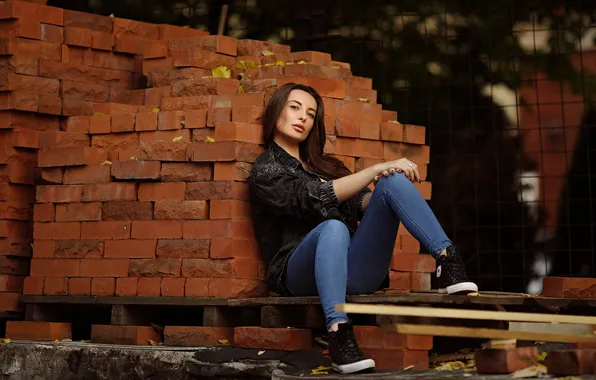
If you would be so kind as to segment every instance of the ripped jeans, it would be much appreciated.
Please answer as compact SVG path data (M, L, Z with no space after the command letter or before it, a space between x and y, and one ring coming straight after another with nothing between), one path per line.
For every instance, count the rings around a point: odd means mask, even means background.
M335 305L345 303L345 294L358 294L375 293L383 282L390 268L399 223L402 222L409 232L436 258L445 249L452 244L427 203L412 183L402 174L397 173L380 179L376 186L356 233L351 238L348 227L339 220L328 220L321 223L309 233L291 255L288 264L286 276L286 285L293 296L308 296L319 295L326 319L327 329L335 323L348 321L347 314L335 310Z

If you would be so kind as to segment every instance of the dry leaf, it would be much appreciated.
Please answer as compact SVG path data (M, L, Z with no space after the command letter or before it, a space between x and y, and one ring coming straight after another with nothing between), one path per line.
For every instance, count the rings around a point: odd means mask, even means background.
M154 341L151 339L148 340L148 341L150 345L154 346L158 346L159 344L159 343Z
M115 17L113 13L109 15L109 17L114 18Z
M264 351L259 351L258 354L259 356L264 354L266 352Z
M178 142L183 140L183 136L178 136L176 137L175 137L171 140L174 142Z
M218 341L219 344L224 345L228 345L230 344L228 340L226 339L222 339Z
M512 378L526 378L539 377L547 374L547 368L543 365L539 364L539 365L534 366L523 369L516 371L512 374Z
M245 93L244 87L241 84L238 89L237 94L241 94Z
M276 54L269 50L263 50L262 53L265 56L269 56L274 55Z
M392 123L400 124L397 120L391 120L387 122Z
M367 98L357 98L358 101L368 103L371 101Z
M131 155L130 160L138 160L138 157L136 156L132 156Z
M306 61L302 60L301 59L300 61L296 63L300 64L306 64Z
M330 367L320 366L316 368L311 370L311 374L316 375L328 375L328 371L332 368Z
M239 72L239 77L241 81L245 79L245 75L242 71L240 74Z
M105 113L101 112L94 112L93 116L105 116Z
M7 344L11 342L11 339L9 338L5 338L1 340L3 341L2 342Z
M204 141L208 143L212 143L215 142L215 139L209 136L206 136L204 140Z
M284 66L285 64L285 62L281 60L279 60L275 62L275 65L278 66Z
M235 64L235 68L238 70L245 70L250 68L254 68L257 66L255 62L254 61L250 61L240 60Z
M452 361L448 362L445 362L434 368L434 370L439 371L448 371L461 370L466 368L466 364L461 361Z
M91 343L91 340L82 340L79 342L84 343Z
M161 111L159 107L156 107L152 109L151 112L155 113L159 113Z
M544 363L548 355L548 353L546 352L541 352L543 353L539 353L538 357L538 361L541 363Z
M213 78L231 78L231 73L230 69L226 66L219 66L211 70Z
M65 338L67 339L62 339L61 342L72 342L72 339L71 339Z
M481 294L478 292L471 292L473 293L468 293L468 296L478 296Z
M112 162L108 160L104 161L101 165L112 165Z

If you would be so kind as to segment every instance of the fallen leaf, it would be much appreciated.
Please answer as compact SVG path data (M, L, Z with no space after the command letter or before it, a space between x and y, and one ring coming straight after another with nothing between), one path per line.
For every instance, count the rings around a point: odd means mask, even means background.
M539 377L547 374L547 368L543 365L539 364L539 365L532 366L527 368L516 371L512 374L513 379L514 378L526 378Z
M236 62L235 67L237 70L245 70L250 68L254 68L257 66L255 62L254 61L238 60L240 61Z
M451 362L446 362L442 363L436 367L435 366L434 370L439 371L448 371L461 370L466 368L466 364L461 361L449 361Z
M302 60L301 59L298 63L297 61L297 64L306 64L306 61Z
M367 98L357 98L358 101L367 103L372 102Z
M285 64L285 62L281 60L279 60L275 62L275 65L278 66L284 66Z
M94 112L93 116L105 116L105 113L101 112Z
M414 365L412 365L405 367L404 370L410 370L414 368Z
M84 343L91 343L91 340L82 340L79 342Z
M112 165L112 162L108 160L104 161L101 165Z
M240 74L239 72L239 77L241 81L245 79L245 75L242 71Z
M331 368L332 367L320 366L316 368L311 370L311 374L316 375L328 375L328 372Z
M271 51L266 49L267 50L263 50L262 53L264 56L268 56L275 55L275 53Z
M548 353L546 352L542 352L538 354L538 360L540 363L544 363L547 357Z
M387 122L392 123L400 124L397 120L391 120Z
M219 66L213 69L212 70L212 76L215 78L231 78L231 73L230 69L226 66Z
M468 296L478 296L481 294L478 292L471 292L473 293L468 293Z
M155 346L159 345L159 343L154 341L151 339L148 340L148 341L150 345Z
M206 142L211 143L215 142L215 139L209 136L206 136L204 140Z
M109 17L114 18L115 17L113 13L109 15Z
M156 107L152 109L151 112L155 113L159 113L161 111L159 107Z
M258 354L259 356L264 354L266 352L264 351L259 351Z
M69 338L65 339L62 339L61 342L72 342L72 339L67 339Z
M9 338L5 338L1 340L3 341L2 342L7 344L11 342L11 339Z
M137 156L132 156L131 155L130 160L138 160Z
M218 341L219 344L224 345L228 345L230 344L228 340L226 339L222 339Z
M178 136L176 137L175 137L171 140L174 142L178 142L183 140L183 136Z
M241 94L245 93L244 87L241 84L238 89L237 94Z

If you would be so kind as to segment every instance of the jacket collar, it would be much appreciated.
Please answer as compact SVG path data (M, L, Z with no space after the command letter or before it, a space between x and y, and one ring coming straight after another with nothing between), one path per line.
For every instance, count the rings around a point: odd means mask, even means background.
M271 151L271 153L285 165L295 168L301 167L301 162L292 156L282 148L275 142L271 142L269 150Z

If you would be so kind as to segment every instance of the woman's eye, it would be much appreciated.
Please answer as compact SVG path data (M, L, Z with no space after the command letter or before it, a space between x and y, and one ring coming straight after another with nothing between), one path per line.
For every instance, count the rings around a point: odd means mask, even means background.
M309 117L313 119L315 118L315 115L313 114L308 114Z
M292 108L294 110L298 110L298 107L294 105L291 105L290 108Z

